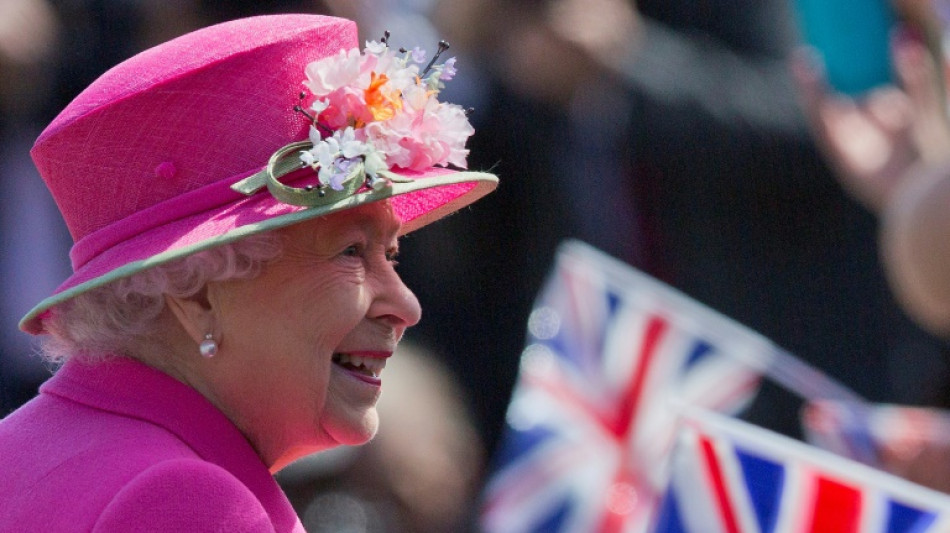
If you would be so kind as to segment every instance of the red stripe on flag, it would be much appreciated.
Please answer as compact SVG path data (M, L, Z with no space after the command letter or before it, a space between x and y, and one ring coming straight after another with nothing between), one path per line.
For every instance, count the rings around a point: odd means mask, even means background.
M605 505L605 509L596 533L620 533L627 529L629 521L640 516L654 505L654 499L651 488L644 484L640 476L630 471L626 464L621 466L611 485L607 489Z
M642 393L656 355L658 345L669 325L662 317L652 316L647 320L644 330L643 338L632 377L627 388L619 399L619 410L610 430L620 439L626 440L635 424L637 409L642 398ZM619 513L608 502L597 531L601 533L618 533L622 531L628 518L627 513ZM630 472L633 462L629 456L629 450L624 455L612 487L635 487L640 484L636 482L638 476Z
M563 378L561 371L555 375L553 371L543 376L534 375L525 371L520 378L522 385L543 391L554 401L558 404L565 414L572 413L582 417L587 417L596 422L604 431L604 436L612 442L617 440L614 425L614 421L610 413L600 409L581 394L576 389L570 382Z
M727 533L740 533L738 521L727 491L722 470L712 443L708 437L702 436L700 440L703 461L708 473L709 477L712 482L718 509Z
M640 353L636 358L637 364L632 378L629 382L629 386L624 395L620 399L620 408L614 429L617 436L626 437L635 424L637 409L642 398L642 392L654 361L658 345L669 324L660 316L651 316L648 320L645 328L644 337Z
M861 492L856 488L819 476L816 480L815 498L811 523L806 531L810 533L822 533L829 532L850 533L859 531L862 501Z

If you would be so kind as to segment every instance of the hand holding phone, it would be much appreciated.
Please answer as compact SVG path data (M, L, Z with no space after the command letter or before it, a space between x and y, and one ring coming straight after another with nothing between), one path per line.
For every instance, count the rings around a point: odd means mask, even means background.
M817 51L823 62L828 83L836 90L849 95L857 95L884 84L893 83L894 76L890 48L891 34L898 20L889 0L793 0L799 28L803 40Z

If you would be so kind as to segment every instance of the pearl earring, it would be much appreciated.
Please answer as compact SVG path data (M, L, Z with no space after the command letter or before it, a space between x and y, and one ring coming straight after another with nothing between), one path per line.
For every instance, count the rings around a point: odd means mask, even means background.
M215 356L217 352L218 348L217 344L213 337L211 333L208 333L199 345L199 350L201 355L205 358L211 358Z

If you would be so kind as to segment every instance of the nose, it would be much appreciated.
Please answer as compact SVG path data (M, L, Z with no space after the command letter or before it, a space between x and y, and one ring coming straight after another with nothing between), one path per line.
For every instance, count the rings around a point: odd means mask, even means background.
M382 289L372 311L374 317L388 321L392 327L405 329L418 323L421 318L421 306L416 296L403 281L397 272L391 269L382 281Z

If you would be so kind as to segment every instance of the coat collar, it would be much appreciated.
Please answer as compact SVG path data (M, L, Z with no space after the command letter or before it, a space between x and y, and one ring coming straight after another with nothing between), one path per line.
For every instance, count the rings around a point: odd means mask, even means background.
M72 359L40 388L41 392L58 396L92 407L120 415L144 420L164 428L172 433L194 450L198 456L229 471L252 491L267 511L277 531L291 531L299 521L289 501L248 441L225 415L194 389L155 369L133 359L122 357L114 357L100 362L90 363Z

